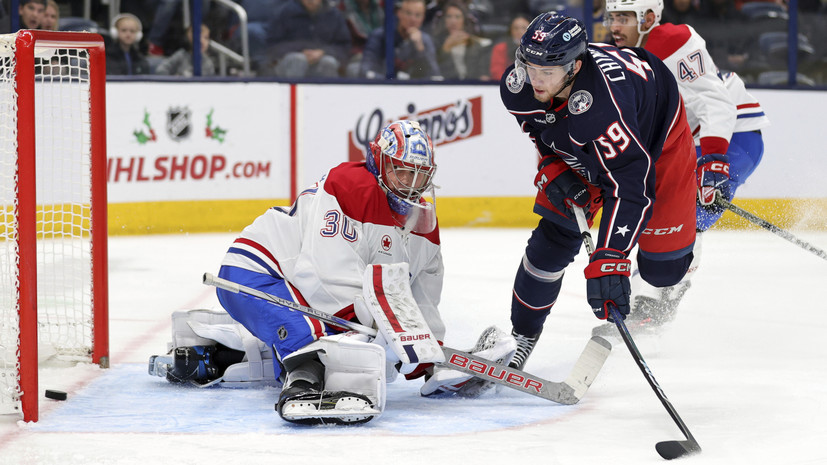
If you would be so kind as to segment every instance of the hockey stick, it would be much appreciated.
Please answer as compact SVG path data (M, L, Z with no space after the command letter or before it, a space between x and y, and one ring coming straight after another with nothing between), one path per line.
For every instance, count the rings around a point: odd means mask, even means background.
M561 382L552 382L517 369L488 360L466 352L442 346L445 360L441 365L529 394L559 403L569 405L575 404L583 397L602 367L611 350L611 343L596 335L590 339L565 381ZM273 304L294 310L316 319L370 336L376 336L376 330L367 326L313 309L274 295L206 273L203 276L203 283L236 293L240 293L267 301Z
M827 252L816 247L798 238L792 234L777 226L731 203L719 195L716 197L715 204L726 208L738 215L757 225L766 229L785 239L822 258L827 260Z
M613 305L609 305L610 314L621 336L639 368L661 402L686 438L682 441L673 440L656 443L656 449L662 458L669 460L692 454L701 452L701 448L658 383L642 356L626 326L624 321L617 307ZM593 241L584 212L578 208L573 208L587 253L591 255L594 251Z

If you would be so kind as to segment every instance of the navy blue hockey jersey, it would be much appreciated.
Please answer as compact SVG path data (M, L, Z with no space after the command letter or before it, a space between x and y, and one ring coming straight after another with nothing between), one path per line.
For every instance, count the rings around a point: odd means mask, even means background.
M527 83L520 88L520 81L509 77L514 65L507 70L500 84L501 97L505 106L536 145L542 157L541 164L548 163L549 157L562 160L583 178L603 193L603 212L597 244L629 253L651 217L655 193L655 162L661 157L664 144L673 126L681 123L686 125L680 94L674 76L656 56L641 48L617 48L609 45L592 43L588 46L583 65L575 80L568 101L544 103L534 99L532 87ZM538 202L534 211L548 219L576 230L574 222L547 210ZM610 235L609 231L623 232Z

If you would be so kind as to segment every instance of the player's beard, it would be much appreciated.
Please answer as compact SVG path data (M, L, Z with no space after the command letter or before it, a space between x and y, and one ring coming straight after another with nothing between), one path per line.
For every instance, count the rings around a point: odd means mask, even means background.
M563 86L564 82L550 90L544 88L542 93L538 94L536 89L534 89L534 98L539 101L543 103L549 103L552 99L560 94L564 90Z

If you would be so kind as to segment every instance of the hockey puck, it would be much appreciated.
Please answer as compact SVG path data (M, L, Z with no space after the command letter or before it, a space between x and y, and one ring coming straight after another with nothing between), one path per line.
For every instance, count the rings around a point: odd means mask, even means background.
M66 400L67 398L67 393L63 391L53 390L48 390L48 388L45 392L45 397L51 399L62 401Z

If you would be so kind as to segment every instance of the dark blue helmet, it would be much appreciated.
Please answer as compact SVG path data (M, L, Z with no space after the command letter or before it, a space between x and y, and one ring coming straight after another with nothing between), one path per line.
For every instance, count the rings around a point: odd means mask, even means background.
M531 22L521 39L516 55L516 60L540 66L562 66L567 65L582 57L586 50L588 39L584 26L578 19L560 15L555 12L548 12L539 15Z

